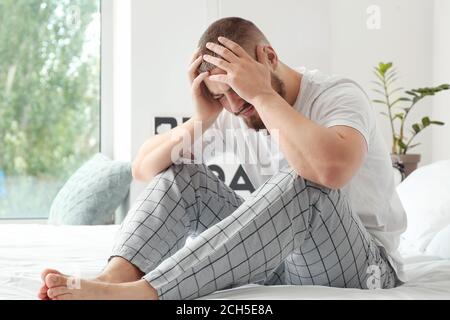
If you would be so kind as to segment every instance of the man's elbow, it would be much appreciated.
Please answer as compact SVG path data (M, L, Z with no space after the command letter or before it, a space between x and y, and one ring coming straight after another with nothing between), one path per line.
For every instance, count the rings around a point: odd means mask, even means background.
M132 175L133 179L139 181L144 182L146 181L144 173L143 173L139 162L134 161L132 164Z
M346 185L348 181L339 176L338 174L334 173L335 174L331 173L330 174L325 176L321 178L321 180L320 184L330 189L334 189L335 190L340 189Z
M325 169L323 168L319 170L320 173L313 174L310 176L302 174L300 170L296 170L297 174L301 177L315 183L330 189L340 189L346 185L350 179L345 179L340 169L333 167L334 168Z
M330 189L336 189L334 190L340 189L347 185L350 181L353 175L349 172L349 168L344 166L337 165L333 165L323 170L323 171L320 177L320 184Z

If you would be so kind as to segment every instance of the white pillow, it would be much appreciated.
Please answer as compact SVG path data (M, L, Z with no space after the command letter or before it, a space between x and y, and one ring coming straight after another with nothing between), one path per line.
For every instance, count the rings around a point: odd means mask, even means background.
M443 259L450 259L450 225L448 225L448 226L436 234L429 244L426 249L426 253L430 255L439 257Z
M408 228L402 236L402 240L407 242L408 245L413 247L420 252L425 252L427 247L436 235L438 233L445 228L450 225L450 160L447 160L434 163L417 169L400 184L397 188L398 194L406 212L408 220ZM436 242L433 246L437 246Z

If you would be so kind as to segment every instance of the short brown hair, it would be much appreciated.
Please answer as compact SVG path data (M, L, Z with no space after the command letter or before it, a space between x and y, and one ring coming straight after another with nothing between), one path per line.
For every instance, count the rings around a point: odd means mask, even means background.
M218 37L221 36L225 37L237 43L247 51L252 57L256 58L256 44L269 44L268 40L258 27L253 22L237 17L227 17L216 21L210 25L200 38L198 46L200 49L200 54L208 54L214 56L218 55L206 48L206 43L211 42L218 43ZM209 71L217 67L205 61L203 61L199 67L199 72Z

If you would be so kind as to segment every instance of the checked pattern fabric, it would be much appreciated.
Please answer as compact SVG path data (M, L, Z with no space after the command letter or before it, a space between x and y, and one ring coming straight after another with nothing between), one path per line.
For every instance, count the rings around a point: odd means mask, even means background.
M174 164L154 178L138 198L119 229L111 257L119 256L129 261L145 274L143 278L156 289L161 299L195 299L216 291L253 283L264 285L318 285L335 287L368 289L377 288L391 288L395 286L396 276L388 261L383 248L377 246L356 214L352 212L344 193L339 190L332 190L303 179L293 169L286 167L269 179L245 200L226 185L205 165L189 164Z

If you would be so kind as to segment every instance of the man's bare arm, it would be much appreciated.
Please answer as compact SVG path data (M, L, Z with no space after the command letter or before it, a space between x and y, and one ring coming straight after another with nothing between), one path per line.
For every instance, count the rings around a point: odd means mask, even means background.
M256 100L255 106L262 120L269 131L278 130L280 148L290 165L295 169L298 174L307 179L333 189L341 188L349 182L361 165L366 155L367 147L364 137L355 129L345 126L336 126L328 128L318 125L293 109L286 101L277 95L264 96Z
M320 126L293 109L273 88L271 84L271 70L274 66L275 60L270 61L263 46L258 45L256 51L257 61L253 58L238 44L224 37L219 37L218 40L222 45L211 43L206 46L223 58L207 55L203 58L209 62L224 70L226 74L208 76L210 80L227 84L242 98L254 106L264 124L271 133L278 132L280 149L293 169L304 178L333 189L341 188L352 178L363 162L367 151L367 147L364 137L355 129L343 126L328 128Z
M176 161L183 155L183 138L188 138L193 144L194 129L196 118L191 118L190 120L172 129L168 132L154 136L148 139L142 146L133 162L132 169L134 179L144 182L148 182L156 175L166 169Z
M188 71L188 75L191 86L191 92L193 101L196 109L194 115L190 120L163 134L157 135L148 139L140 149L133 163L132 170L134 178L140 181L146 182L150 181L153 177L170 166L183 155L183 140L188 138L191 143L195 143L194 138L201 138L199 137L194 137L194 125L201 125L201 134L203 134L214 122L223 108L219 103L210 97L205 95L202 87L204 79L208 76L208 72L198 74L198 68L202 61L202 57L197 50L192 57Z

